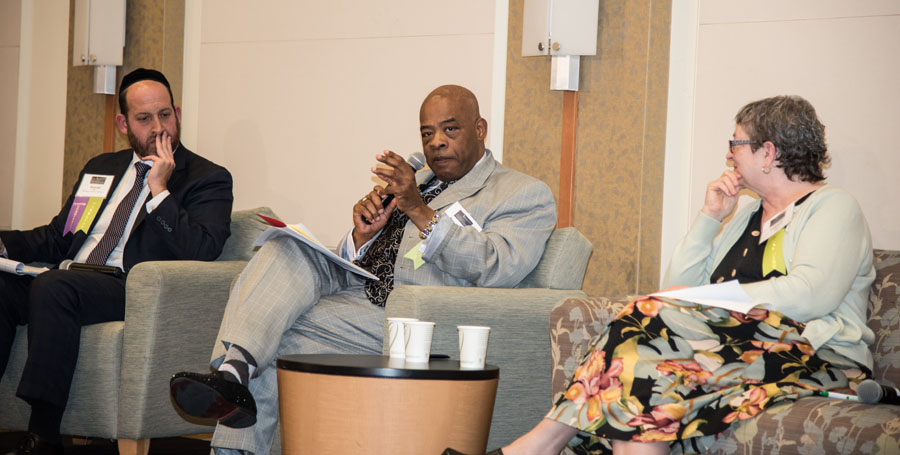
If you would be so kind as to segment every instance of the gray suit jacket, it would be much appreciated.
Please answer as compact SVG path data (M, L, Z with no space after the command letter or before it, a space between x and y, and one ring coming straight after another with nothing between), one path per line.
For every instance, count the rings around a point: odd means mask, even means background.
M542 255L548 239L556 224L556 207L554 198L548 186L541 181L500 165L487 150L485 159L462 178L451 185L427 205L439 212L458 201L484 229L480 232L471 227L459 227L447 215L439 218L440 231L446 228L445 235L433 237L423 255L425 263L416 270L412 260L403 256L420 241L418 228L410 221L406 225L395 265L395 285L428 285L502 287L514 287L535 267ZM418 183L427 182L433 175L430 169L417 173Z

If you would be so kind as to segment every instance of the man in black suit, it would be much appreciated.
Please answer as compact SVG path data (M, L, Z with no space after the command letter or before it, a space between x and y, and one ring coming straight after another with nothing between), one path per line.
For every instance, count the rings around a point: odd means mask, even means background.
M123 78L119 92L120 114L115 118L119 130L128 137L132 149L96 156L87 163L62 210L47 224L27 231L0 231L0 255L19 261L57 263L68 258L74 262L117 267L127 271L139 262L155 260L213 260L219 255L228 236L233 199L231 174L225 169L187 150L180 142L180 108L175 106L170 86L164 75L155 70L137 69ZM93 271L51 270L35 277L0 273L0 377L5 370L18 325L28 325L28 357L16 394L32 406L28 433L13 454L62 453L59 431L78 355L81 326L125 318L125 278Z

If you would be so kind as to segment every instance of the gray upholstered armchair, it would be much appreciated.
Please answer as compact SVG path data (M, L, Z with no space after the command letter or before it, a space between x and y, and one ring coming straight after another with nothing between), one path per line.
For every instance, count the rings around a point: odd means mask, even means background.
M213 428L188 423L176 413L169 399L168 380L175 371L200 370L207 366L233 279L241 272L253 253L252 243L267 226L256 217L256 212L275 217L268 207L234 212L231 221L231 234L220 257L214 262L188 261L143 262L130 271L126 285L126 312L124 321L104 323L83 327L79 358L67 409L62 422L62 434L118 440L120 454L148 453L150 439L211 432ZM31 410L15 393L26 355L26 327L19 327L8 366L0 382L0 430L25 430Z
M386 306L386 317L405 316L436 322L431 352L458 358L456 325L468 324L492 326L486 362L500 367L500 378L488 446L497 447L507 444L537 424L550 408L552 363L549 331L550 310L560 298L585 295L580 289L592 247L589 241L573 227L555 230L549 239L545 253L536 268L514 289L414 286L399 286L392 291Z

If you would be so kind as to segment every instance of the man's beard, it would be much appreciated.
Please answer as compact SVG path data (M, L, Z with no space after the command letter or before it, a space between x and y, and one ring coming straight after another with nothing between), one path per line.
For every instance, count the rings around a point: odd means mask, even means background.
M127 134L128 141L132 149L139 157L144 158L151 155L156 156L158 155L156 150L155 139L156 136L151 136L146 143L142 145L129 127ZM173 153L180 141L180 121L176 121L176 128L175 135L171 139L171 145Z

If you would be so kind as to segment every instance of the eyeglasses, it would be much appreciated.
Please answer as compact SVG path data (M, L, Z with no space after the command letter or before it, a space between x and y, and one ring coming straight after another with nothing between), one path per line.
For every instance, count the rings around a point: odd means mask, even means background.
M729 149L732 150L735 146L756 144L758 142L747 140L729 140Z

